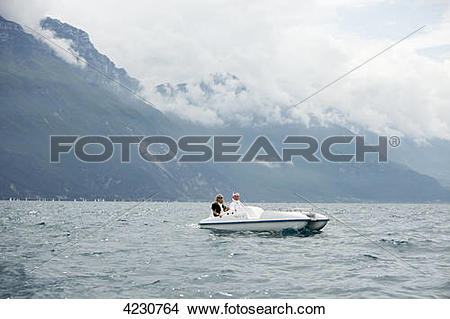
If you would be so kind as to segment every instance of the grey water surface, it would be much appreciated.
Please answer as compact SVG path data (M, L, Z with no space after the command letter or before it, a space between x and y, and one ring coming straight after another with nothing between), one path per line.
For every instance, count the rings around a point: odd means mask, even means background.
M209 203L174 203L146 202L127 212L136 202L72 202L0 201L0 298L450 298L450 204L316 204L416 268L410 267L365 238L332 219L320 233L286 231L281 233L217 232L198 228L197 222L208 215ZM292 204L261 204L265 208L299 207ZM121 219L114 218L125 213Z

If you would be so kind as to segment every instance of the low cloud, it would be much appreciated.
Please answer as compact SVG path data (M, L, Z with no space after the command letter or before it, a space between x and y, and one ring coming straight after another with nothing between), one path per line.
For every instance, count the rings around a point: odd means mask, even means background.
M353 127L359 127L379 133L404 135L420 139L435 137L450 139L450 90L450 12L448 1L339 1L318 1L310 2L286 1L276 4L270 1L188 1L141 2L134 4L117 1L76 2L70 1L6 1L0 5L2 13L7 18L37 26L40 19L46 16L52 16L88 32L95 46L142 83L145 95L163 111L203 124L235 122L245 125L302 121L307 124L313 116L326 123L332 122ZM293 105L423 24L426 28L298 107ZM207 97L200 88L200 83L211 81L215 73L236 75L246 91L235 95L234 83L225 86L215 85L216 95ZM189 93L172 97L162 96L155 88L162 83L178 84L186 83L190 88ZM402 10L411 6L415 10Z
M85 68L86 64L76 51L72 49L72 44L73 44L72 40L68 39L63 39L55 37L54 33L50 31L39 28L38 31L40 35L33 33L34 36L39 40L45 43L51 47L57 56L58 56L66 62L75 65L79 66L81 68Z

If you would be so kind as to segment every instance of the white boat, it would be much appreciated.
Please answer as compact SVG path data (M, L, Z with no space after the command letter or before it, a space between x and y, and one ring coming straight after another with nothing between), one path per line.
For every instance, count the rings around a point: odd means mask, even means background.
M224 213L222 217L216 217L211 213L209 217L202 220L198 223L200 228L234 231L280 231L286 229L294 229L299 230L306 228L313 230L319 230L323 228L329 220L327 216L313 212L298 209L284 210L263 210L262 208L253 206L246 206L238 211L228 211Z

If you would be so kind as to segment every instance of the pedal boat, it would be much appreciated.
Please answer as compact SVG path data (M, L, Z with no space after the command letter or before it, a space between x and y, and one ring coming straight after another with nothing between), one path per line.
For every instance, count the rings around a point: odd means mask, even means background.
M279 231L289 229L301 230L305 228L318 231L324 227L329 220L327 216L313 212L299 209L279 210L263 210L262 208L253 206L245 206L245 208L235 211L231 211L224 212L222 217L216 217L211 213L209 217L202 220L198 223L200 228L233 231Z

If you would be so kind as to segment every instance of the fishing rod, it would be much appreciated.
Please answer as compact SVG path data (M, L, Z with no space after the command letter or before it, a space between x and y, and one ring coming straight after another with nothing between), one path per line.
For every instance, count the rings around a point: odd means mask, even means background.
M297 193L294 193L296 196L302 199L318 210L321 211L330 216L335 220L367 240L371 243L380 248L403 263L405 265L414 269L422 274L426 275L430 275L429 274L422 271L422 270L408 262L401 257L384 247L380 244L376 242L371 239L366 235L356 229L345 222L341 220L332 214L331 214L326 210L316 205L305 197Z

